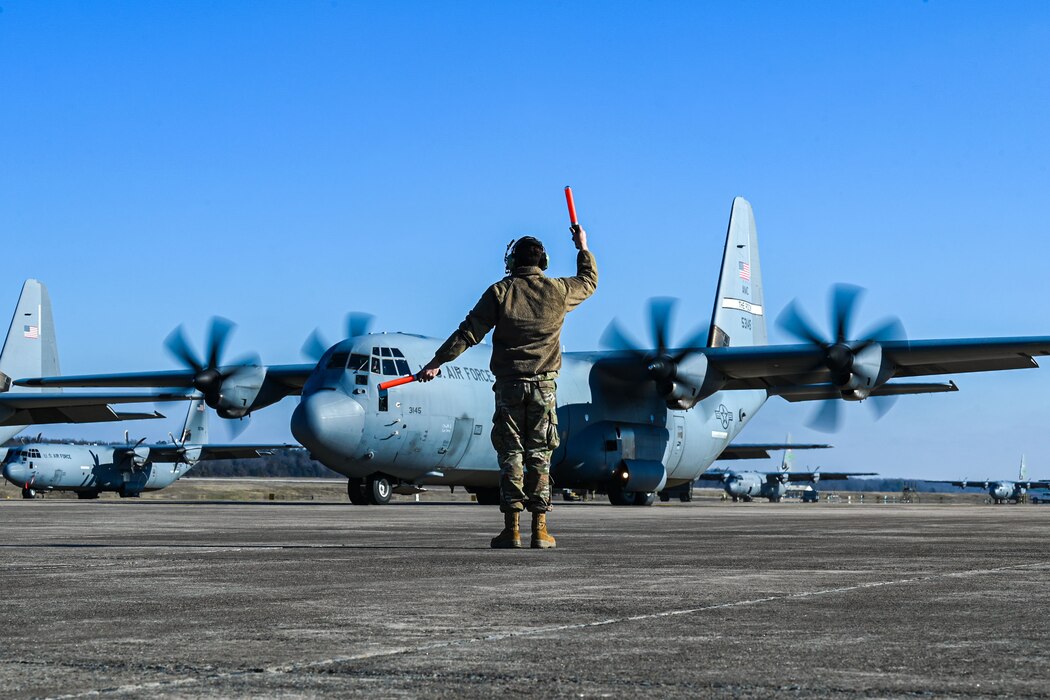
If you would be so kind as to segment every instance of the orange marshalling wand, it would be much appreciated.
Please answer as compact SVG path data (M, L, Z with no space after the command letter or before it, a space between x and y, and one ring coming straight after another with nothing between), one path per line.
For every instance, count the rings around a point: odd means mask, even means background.
M413 375L408 375L401 377L378 384L378 390L385 390L406 384L416 381L416 377Z
M570 223L575 226L578 225L578 221L575 208L571 187L567 186L565 188L565 195L569 213Z

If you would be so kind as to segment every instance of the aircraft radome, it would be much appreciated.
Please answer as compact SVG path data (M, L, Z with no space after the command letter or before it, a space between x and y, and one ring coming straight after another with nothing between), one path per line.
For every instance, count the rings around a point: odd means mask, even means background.
M552 459L552 476L558 488L605 490L614 504L650 504L658 492L691 483L715 461L772 395L791 401L825 401L817 421L826 428L835 426L839 402L890 399L905 394L958 391L954 382L900 381L937 375L1037 367L1034 356L1050 354L1050 336L908 341L895 321L860 339L850 334L859 288L836 286L832 298L833 332L828 340L805 321L793 302L780 316L780 325L802 342L796 344L768 345L757 233L750 203L739 197L733 203L709 330L675 347L670 339L671 300L651 300L652 349L636 348L613 323L603 338L610 351L565 352L558 393L561 444ZM348 494L353 503L385 503L393 491L412 494L427 485L461 485L476 494L481 503L497 502L496 458L488 437L493 409L488 345L475 346L443 370L441 379L426 385L412 383L382 392L377 384L422 366L443 340L404 333L369 334L369 317L351 313L348 338L325 349L315 335L303 349L313 351L316 362L296 365L220 364L230 326L216 320L205 360L193 355L180 332L170 337L167 345L188 367L171 371L31 379L19 383L29 386L96 387L196 387L223 418L239 418L295 393L301 396L290 423L293 434L321 463L348 477Z

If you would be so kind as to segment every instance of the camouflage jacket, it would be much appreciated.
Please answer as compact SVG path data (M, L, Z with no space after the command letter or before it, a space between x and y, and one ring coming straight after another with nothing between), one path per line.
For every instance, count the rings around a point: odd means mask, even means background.
M489 287L458 328L436 352L435 359L442 364L452 361L468 348L481 342L488 332L494 328L490 368L497 379L554 378L561 366L560 332L566 315L594 292L598 281L595 257L588 251L580 251L577 256L577 273L575 277L548 278L539 267L518 267L505 278Z

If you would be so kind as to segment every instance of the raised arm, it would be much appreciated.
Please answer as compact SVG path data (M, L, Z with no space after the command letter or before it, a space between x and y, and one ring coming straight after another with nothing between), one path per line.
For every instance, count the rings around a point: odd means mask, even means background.
M434 357L416 376L417 380L423 382L429 381L437 376L441 365L455 359L467 349L481 342L487 334L494 326L497 320L498 304L494 285L485 292L457 329L449 337L436 352Z
M567 310L571 310L593 294L597 286L598 276L595 258L588 248L586 232L578 225L569 227L573 234L573 241L578 250L577 261L577 274L573 277L563 278L567 286L566 302Z

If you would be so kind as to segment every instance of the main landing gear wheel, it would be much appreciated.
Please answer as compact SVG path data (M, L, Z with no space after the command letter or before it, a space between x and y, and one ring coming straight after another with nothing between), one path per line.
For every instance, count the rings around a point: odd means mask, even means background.
M388 479L380 475L369 476L366 493L369 503L376 505L385 505L391 500L392 492L392 488Z
M99 499L99 491L77 491L77 498L82 500L89 499Z
M36 491L31 488L23 488L21 494L23 499L34 499L36 496Z
M611 505L622 506L634 505L639 506L648 506L653 504L656 498L656 492L640 492L624 491L620 489L612 488L607 492Z
M364 481L360 478L352 477L348 479L347 491L350 502L355 505L368 505L369 502L365 494Z
M492 506L500 504L500 492L498 488L479 488L474 491L476 502L480 505Z

